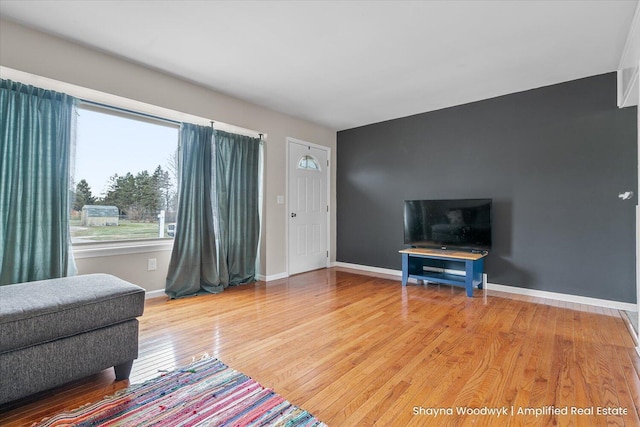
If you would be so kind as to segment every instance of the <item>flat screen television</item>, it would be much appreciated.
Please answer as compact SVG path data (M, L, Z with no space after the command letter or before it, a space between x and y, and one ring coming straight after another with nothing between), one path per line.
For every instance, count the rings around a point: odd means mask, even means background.
M413 247L476 251L486 251L492 248L492 199L452 199L450 200L408 200L404 202L404 243Z

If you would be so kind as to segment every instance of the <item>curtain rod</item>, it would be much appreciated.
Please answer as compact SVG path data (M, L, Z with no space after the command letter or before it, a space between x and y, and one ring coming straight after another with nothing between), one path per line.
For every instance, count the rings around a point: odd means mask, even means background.
M63 93L75 97L80 103L84 103L88 106L100 107L117 112L125 112L146 119L178 127L183 122L201 124L212 121L205 118L146 103L68 83L21 71L0 65L0 74L2 78L34 86L40 88ZM219 122L217 130L258 138L261 132L222 122ZM159 110L164 110L168 111L168 116L160 112L154 113ZM151 107L152 113L141 112L147 110L146 106ZM138 110L137 104L144 106ZM262 142L266 140L263 132ZM117 105L125 105L128 107L121 107ZM176 119L166 117L178 117Z
M157 121L163 122L174 125L180 126L181 122L174 120L165 118L150 114L119 107L85 99L79 99L81 104L86 104L91 106L113 111L117 112L126 113L130 115L136 116L147 119L151 119Z
M142 112L94 101L86 99L78 98L81 104L84 104L88 106L95 107L107 110L110 110L117 113L126 113L126 114L139 117L143 119L161 122L179 127L183 122L176 120L163 117L152 114ZM219 129L215 129L214 126L215 121L209 119L210 126L215 130L228 132L228 130ZM259 141L263 143L265 142L264 133L257 133ZM235 127L234 125L226 125L228 126ZM223 123L222 125L223 129L225 126ZM235 133L234 131L229 133Z

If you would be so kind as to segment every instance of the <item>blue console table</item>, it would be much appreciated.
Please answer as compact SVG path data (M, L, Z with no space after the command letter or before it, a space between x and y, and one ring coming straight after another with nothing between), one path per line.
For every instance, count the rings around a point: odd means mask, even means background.
M474 287L483 288L484 257L488 254L456 251L415 248L399 250L402 255L402 285L406 286L409 278L431 282L465 287L467 296L472 298ZM460 274L452 274L446 270L459 270L464 271L464 275Z

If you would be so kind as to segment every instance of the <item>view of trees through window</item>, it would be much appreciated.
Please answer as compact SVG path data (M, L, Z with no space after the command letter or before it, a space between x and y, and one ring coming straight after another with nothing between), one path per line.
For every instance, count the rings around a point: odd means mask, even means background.
M164 237L172 237L175 229L177 198L177 160L178 126L129 116L124 113L114 114L87 108L78 108L73 202L71 216L71 234L73 243L133 239L144 239Z

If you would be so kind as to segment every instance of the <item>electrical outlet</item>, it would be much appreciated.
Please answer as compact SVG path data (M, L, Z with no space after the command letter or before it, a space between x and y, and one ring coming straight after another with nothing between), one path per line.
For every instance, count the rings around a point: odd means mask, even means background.
M148 271L153 271L157 269L157 259L155 258L151 258L153 259L148 259Z

